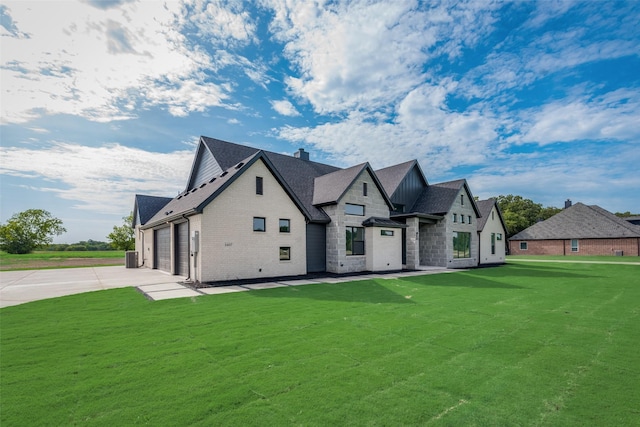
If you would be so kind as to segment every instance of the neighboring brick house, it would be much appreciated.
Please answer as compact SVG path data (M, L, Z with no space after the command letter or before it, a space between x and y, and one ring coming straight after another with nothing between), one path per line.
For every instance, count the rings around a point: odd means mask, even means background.
M375 172L367 162L345 169L310 161L308 153L301 149L293 157L201 136L185 191L172 199L136 195L135 211L136 245L142 265L185 276L194 281L207 282L253 278L300 275L317 272L347 273L365 271L399 270L405 267L414 269L421 266L468 267L477 265L478 238L475 234L479 212L465 180L428 185L416 160Z
M635 225L595 205L585 205L581 203L576 203L544 221L537 223L509 238L510 254L515 255L613 255L638 256L640 251L640 226Z
M478 218L478 224L477 228L479 243L478 264L482 265L501 264L505 262L507 239L506 240L507 228L496 200L494 199L488 199L486 200L476 201L482 217Z

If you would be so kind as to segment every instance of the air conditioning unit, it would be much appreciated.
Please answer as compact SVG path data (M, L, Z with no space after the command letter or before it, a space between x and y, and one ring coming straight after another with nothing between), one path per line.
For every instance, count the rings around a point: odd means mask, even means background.
M125 264L126 268L137 268L138 262L138 255L137 251L127 251L125 255Z
M615 256L623 256L623 250L615 250L614 253Z

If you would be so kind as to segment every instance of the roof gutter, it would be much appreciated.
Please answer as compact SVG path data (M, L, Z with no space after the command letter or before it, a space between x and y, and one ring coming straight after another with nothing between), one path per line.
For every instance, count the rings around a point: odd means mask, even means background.
M178 219L185 218L186 220L186 215L191 215L199 213L198 208L192 208L191 210L177 214L169 215L165 218L160 219L153 222L145 224L146 225L139 227L142 229L147 229L154 228L167 223L174 221Z

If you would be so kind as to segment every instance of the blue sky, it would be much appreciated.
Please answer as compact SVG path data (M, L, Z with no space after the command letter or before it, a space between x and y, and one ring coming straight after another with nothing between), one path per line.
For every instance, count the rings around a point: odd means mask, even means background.
M68 232L55 241L102 240L132 210L135 193L174 197L186 184L198 136L203 135L288 154L302 147L311 152L312 159L346 167L367 161L376 169L417 158L431 183L466 177L475 196L485 198L502 194L517 194L548 206L562 207L566 198L614 211L640 211L640 1L608 1L470 2L364 1L146 2L86 0L58 2L0 1L1 85L1 221L26 208L44 208L63 220Z

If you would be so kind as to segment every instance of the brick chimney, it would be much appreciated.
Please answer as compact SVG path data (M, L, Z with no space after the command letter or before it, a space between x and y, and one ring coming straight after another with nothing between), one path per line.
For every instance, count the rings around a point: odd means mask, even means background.
M572 206L572 201L569 199L567 199L564 204L564 209L566 209Z

